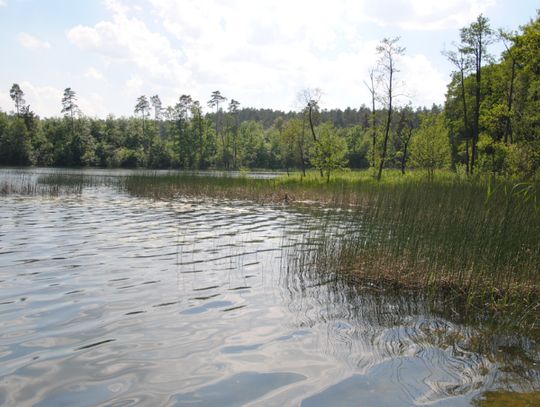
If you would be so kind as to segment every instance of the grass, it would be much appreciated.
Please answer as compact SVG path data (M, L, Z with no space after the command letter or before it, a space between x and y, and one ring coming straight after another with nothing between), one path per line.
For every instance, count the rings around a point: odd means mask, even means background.
M396 183L394 179L378 184L368 183L353 189L354 207L343 213L343 224L348 229L342 234L335 225L328 224L328 230L321 232L323 244L303 260L304 267L314 267L322 273L338 273L342 277L361 284L383 288L414 289L454 299L459 306L459 313L478 314L488 312L499 319L503 317L513 324L537 328L540 321L540 210L537 184L515 184L490 178L467 180L446 178L432 182L412 177Z
M431 182L423 172L410 172L403 177L398 171L385 171L382 181L378 183L369 171L336 173L328 183L316 173L285 175L272 179L220 176L196 176L178 173L165 175L149 172L122 177L116 185L129 194L157 199L172 199L185 196L248 200L264 203L306 204L317 207L323 206L326 210L318 213L321 219L319 232L320 245L305 247L302 266L314 268L323 273L337 273L343 278L374 287L388 287L417 290L451 298L461 305L459 312L479 313L488 310L493 314L512 319L514 323L536 327L540 321L540 189L538 184L527 184L489 177L463 178L449 172L439 172ZM55 191L60 187L75 191L101 181L88 178L72 178L64 180L65 175L40 177L38 184ZM330 210L338 222L325 222L323 214ZM30 182L25 179L23 184L31 192Z
M328 274L337 273L343 278L374 287L418 290L451 299L456 313L478 316L488 313L500 322L503 318L513 324L536 328L540 322L540 201L538 184L514 182L493 177L461 178L449 172L441 172L430 182L422 172L412 172L404 176L395 171L387 171L382 181L378 183L368 171L335 174L329 183L317 174L282 176L273 180L223 177L190 178L182 176L146 178L128 178L125 188L132 193L160 198L178 195L210 196L215 198L246 199L260 202L315 203L336 209L342 218L338 223L321 221L319 232L320 245L305 247L302 268L311 267Z

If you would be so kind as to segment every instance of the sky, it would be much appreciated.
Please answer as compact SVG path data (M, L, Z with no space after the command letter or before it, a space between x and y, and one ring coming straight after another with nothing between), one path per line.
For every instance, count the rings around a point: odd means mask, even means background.
M397 61L401 103L425 106L443 103L452 68L441 52L459 40L459 28L469 25L481 12L488 17L493 28L517 29L532 19L540 7L537 0L277 0L0 0L0 47L2 58L0 65L0 109L7 112L14 109L9 90L14 82L20 85L32 110L42 117L60 116L62 91L69 86L76 91L80 108L86 116L133 116L136 97L159 95L164 105L174 105L182 94L189 94L205 107L212 91L219 90L226 98L238 100L242 107L270 108L288 111L299 109L297 94L305 88L320 88L322 92L321 107L329 109L370 105L370 95L364 83L369 77L369 70L377 63L376 47L383 38L400 37L399 44L406 48L405 55ZM491 52L498 57L502 46L492 45Z

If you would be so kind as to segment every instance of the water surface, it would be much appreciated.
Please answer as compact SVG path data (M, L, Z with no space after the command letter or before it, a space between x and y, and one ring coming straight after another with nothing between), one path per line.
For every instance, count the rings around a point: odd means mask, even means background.
M340 215L284 205L258 205L247 202L184 198L161 200L130 196L117 187L118 180L127 174L102 170L91 174L71 170L63 176L92 176L93 182L67 189L67 193L11 193L0 196L0 404L8 406L84 406L105 405L228 406L251 405L278 406L398 406L419 405L452 406L469 405L540 389L539 350L536 341L518 333L491 332L484 327L459 324L456 318L433 312L421 295L393 294L348 284L332 275L321 275L300 259L318 245L317 230L321 222L330 222L344 234L349 226ZM0 170L0 181L38 185L43 172L32 170Z

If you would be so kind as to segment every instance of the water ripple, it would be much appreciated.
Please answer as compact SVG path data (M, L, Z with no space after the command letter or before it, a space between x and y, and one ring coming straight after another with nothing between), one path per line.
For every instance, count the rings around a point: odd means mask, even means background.
M60 196L1 196L0 210L0 404L8 406L55 405L239 405L312 406L341 405L466 405L488 389L530 391L540 388L538 343L515 335L487 335L478 327L465 326L431 313L422 298L388 294L356 288L310 267L308 253L322 243L316 229L319 222L335 223L336 233L346 233L347 225L329 211L324 214L281 206L263 206L242 202L188 199L180 196L163 202L129 196L113 187L110 181ZM21 175L15 170L0 170L0 180Z

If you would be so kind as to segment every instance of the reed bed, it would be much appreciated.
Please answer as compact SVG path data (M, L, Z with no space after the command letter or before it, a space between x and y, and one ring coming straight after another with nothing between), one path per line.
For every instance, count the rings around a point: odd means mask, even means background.
M124 186L130 193L161 198L176 196L202 196L294 204L318 204L311 206L328 210L319 212L320 222L316 238L311 237L309 245L302 249L302 268L314 268L323 274L334 275L371 287L416 290L438 298L442 296L451 301L456 313L478 316L485 313L535 328L540 324L540 201L538 184L517 182L490 177L462 178L450 173L441 173L433 181L418 172L404 177L390 170L382 181L377 183L368 172L336 174L329 183L315 174L284 176L274 179L252 179L244 177L128 177ZM330 212L333 222L323 220Z
M303 261L304 267L313 267L321 273L336 273L343 278L374 288L412 289L438 297L443 296L454 301L456 312L478 315L486 311L493 316L500 316L515 323L537 328L540 321L540 211L537 186L533 184L515 184L486 178L485 180L444 182L411 182L370 185L356 191L354 208L343 213L343 226L328 225L327 230L320 232L321 245L315 250L307 251Z
M166 200L182 197L246 200L264 203L308 206L317 212L320 223L316 231L318 244L301 248L302 266L374 287L390 287L443 295L475 313L486 310L534 327L540 323L540 186L534 183L522 183L490 177L462 178L454 174L441 172L431 181L422 172L412 172L406 176L387 170L382 181L377 183L369 171L337 173L327 182L316 174L283 176L272 179L181 174L164 174L148 172L107 179L68 175L42 175L36 180L24 178L0 186L2 194L18 192L54 194L76 192L95 185L112 186L132 195ZM331 215L333 222L324 221Z

